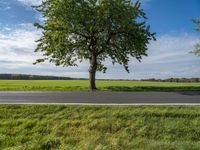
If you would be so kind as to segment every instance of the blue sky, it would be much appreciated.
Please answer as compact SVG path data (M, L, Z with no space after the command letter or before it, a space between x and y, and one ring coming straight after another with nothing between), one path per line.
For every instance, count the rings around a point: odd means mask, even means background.
M144 57L142 63L137 62L135 59L131 59L130 64L130 74L126 73L122 66L117 65L113 66L108 59L105 63L108 67L108 70L106 74L98 73L97 78L114 78L131 79L154 78L188 77L200 77L200 58L189 53L193 48L194 44L199 41L200 34L194 30L195 26L191 20L194 18L200 17L200 0L142 0L142 6L145 11L148 18L148 22L151 26L151 31L156 32L157 41L149 43L148 57ZM37 54L33 52L35 47L35 41L40 37L41 33L32 26L33 23L42 19L41 15L35 12L30 6L40 4L40 0L0 0L0 73L21 73L28 74L51 75L77 77L88 77L88 62L84 62L79 65L79 67L72 67L66 68L60 67L56 67L52 64L47 63L35 65L37 66L32 65L36 58L40 58L41 54Z
M148 19L153 31L155 31L159 34L164 34L184 32L194 33L195 35L194 25L191 20L200 16L200 1L198 0L150 0L145 4L144 9L145 9L149 19Z

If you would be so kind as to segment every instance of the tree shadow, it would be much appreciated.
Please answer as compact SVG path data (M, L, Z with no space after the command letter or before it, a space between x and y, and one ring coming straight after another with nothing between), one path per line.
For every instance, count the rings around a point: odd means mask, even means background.
M113 91L129 91L127 92L136 91L141 91L145 90L140 87L135 87L121 86L109 86L105 88L106 90Z
M155 92L153 91L158 92L178 92L182 94L189 95L199 95L200 93L200 87L167 87L151 86L147 86L149 87L143 86L136 86L132 87L126 86L109 86L104 88L106 89L104 90L115 91L122 91L126 92L124 91L131 92L139 92L139 91L143 92L147 91L148 92Z
M200 95L200 91L186 91L182 92L180 92L178 93L182 95L195 96L199 96Z

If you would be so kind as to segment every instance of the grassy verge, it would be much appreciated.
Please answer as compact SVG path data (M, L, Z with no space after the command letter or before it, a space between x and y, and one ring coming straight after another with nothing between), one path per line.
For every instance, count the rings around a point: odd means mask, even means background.
M183 106L71 106L25 105L0 105L0 149L12 149L16 150L31 149L41 149L80 150L105 150L110 149L115 150L148 149L146 150L154 149L158 150L177 149L187 150L200 149L200 106L194 106L189 107Z
M88 91L89 87L89 82L86 80L35 80L0 80L0 91ZM98 90L103 91L200 91L200 83L179 83L159 82L152 82L132 81L99 81L99 79L96 83L98 88Z

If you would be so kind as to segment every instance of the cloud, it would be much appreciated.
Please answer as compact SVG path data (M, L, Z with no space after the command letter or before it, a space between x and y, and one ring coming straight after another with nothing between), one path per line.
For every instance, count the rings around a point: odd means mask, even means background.
M36 65L31 64L36 61L36 59L41 57L41 54L35 53L34 52L36 45L35 41L39 38L41 34L40 31L36 30L31 24L21 24L14 27L9 27L9 31L7 25L6 27L2 27L0 31L0 73L22 73L46 75L56 75L71 76L75 76L77 77L82 76L86 77L87 71L87 64L86 62L81 64L79 68L73 67L66 68L60 67L56 67L52 64L48 63L48 62Z
M33 6L40 5L42 1L43 0L16 0L19 2L27 6Z
M134 59L131 59L130 64L130 74L126 73L126 72L122 66L118 65L113 66L111 62L108 60L104 63L108 66L108 70L106 74L97 73L97 78L116 78L130 79L153 78L159 78L182 77L199 77L200 71L200 58L188 53L193 49L193 45L198 41L198 37L185 33L177 35L164 35L157 38L157 41L153 42L149 45L148 57L144 57L141 64ZM88 67L89 65L87 61L80 64L79 63L79 67L70 67L66 68L60 67L56 67L48 62L36 65L31 65L36 59L41 57L41 54L37 53L33 53L36 45L35 40L39 39L41 35L40 31L36 30L31 24L21 24L13 27L5 26L0 29L0 73L20 73L31 74L48 75L52 75L76 77L88 77Z
M11 4L2 0L0 0L0 9L1 11L5 11L11 9L10 5Z
M36 5L40 5L42 2L42 0L16 0L19 2L25 5L30 5L28 6ZM148 3L152 1L153 0L141 0L142 4ZM136 0L133 0L133 2L136 2Z
M29 9L32 7L30 6L37 6L41 4L42 2L42 0L15 0L24 6ZM35 14L35 19L39 22L43 23L46 19L42 16L42 14L36 11Z
M161 63L172 63L180 61L180 62L190 60L196 59L194 58L196 57L188 53L191 51L192 51L196 42L197 40L198 42L198 37L190 35L186 33L182 33L178 35L165 35L158 37L157 41L151 43L149 47L149 56L146 60L145 62L150 64ZM166 61L161 61L164 60Z
M198 41L198 37L185 33L180 33L182 34L174 35L165 35L158 37L157 41L153 42L149 45L149 56L144 58L141 64L139 64L135 62L135 69L133 69L135 73L135 77L138 78L150 78L148 77L157 78L182 77L199 77L200 71L200 58L195 56L194 55L189 53L194 47L194 44Z
M195 56L195 55L188 53L194 48L194 44L198 41L198 37L185 33L179 33L181 34L171 35L164 35L157 37L157 41L153 42L149 45L148 56L149 57L143 57L143 59L141 63L140 63L134 59L131 59L130 63L130 74L127 74L121 66L117 65L113 67L111 63L108 63L109 68L107 74L105 75L104 76L112 78L127 78L131 79L152 78L159 78L182 77L199 77L200 73L200 58ZM103 77L101 73L99 77Z
M4 55L0 55L0 60L3 61L12 61L10 62L17 61L22 61L28 63L30 63L32 60L33 62L33 54L32 52L35 46L34 40L36 40L39 36L39 32L35 31L34 32L31 28L30 30L30 24L24 25L26 24L22 24L18 26L17 29L6 28L0 31L0 53ZM4 32L8 30L10 32Z

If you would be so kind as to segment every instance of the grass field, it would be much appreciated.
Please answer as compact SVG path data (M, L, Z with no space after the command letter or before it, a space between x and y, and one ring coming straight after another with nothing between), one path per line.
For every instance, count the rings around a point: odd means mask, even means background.
M19 150L27 149L58 150L116 150L130 150L135 149L140 150L155 150L153 149L160 150L187 150L200 149L200 106L191 106L187 107L181 106L75 106L35 105L0 105L0 149Z
M89 87L89 81L85 80L0 80L0 91L88 91ZM199 91L200 89L200 83L179 83L159 82L152 82L132 81L101 81L99 80L96 82L98 90L105 91Z

